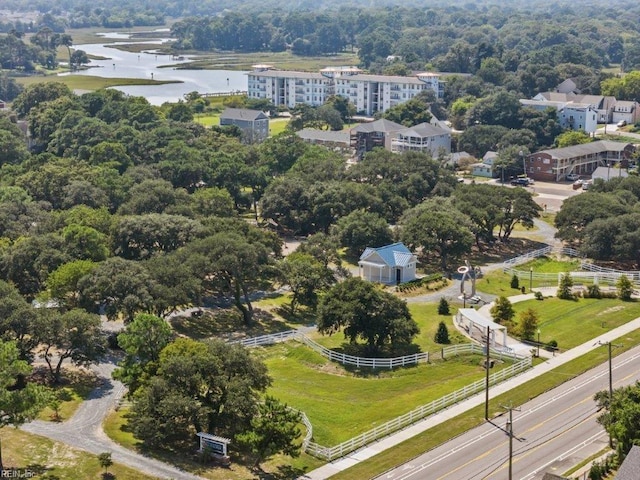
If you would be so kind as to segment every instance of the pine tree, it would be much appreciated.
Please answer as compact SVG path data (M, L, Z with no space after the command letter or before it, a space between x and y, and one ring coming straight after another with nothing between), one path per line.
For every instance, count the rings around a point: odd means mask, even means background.
M438 314L441 315L450 315L450 311L449 302L443 297L441 297L438 307Z
M572 291L573 283L573 279L569 273L564 273L561 278L559 286L557 292L557 297L561 299L566 299L571 300L575 298L575 297Z
M449 336L448 328L442 320L439 324L438 329L435 335L434 341L439 344L450 344L451 342Z
M514 289L519 289L519 279L517 275L517 274L514 273L511 279L510 286Z

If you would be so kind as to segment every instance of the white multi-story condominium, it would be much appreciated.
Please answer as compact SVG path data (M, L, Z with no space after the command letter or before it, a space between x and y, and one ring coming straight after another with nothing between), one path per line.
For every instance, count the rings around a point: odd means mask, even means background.
M366 115L372 115L377 112L383 112L396 105L406 102L425 90L432 90L439 99L444 95L444 83L438 73L420 73L412 77L373 75L363 74L359 69L352 67L322 69L319 73L273 70L269 65L256 65L253 72L248 73L248 97L267 99L277 106L282 105L293 108L298 104L303 103L313 106L320 106L332 95L340 95L350 100L355 106L358 113Z

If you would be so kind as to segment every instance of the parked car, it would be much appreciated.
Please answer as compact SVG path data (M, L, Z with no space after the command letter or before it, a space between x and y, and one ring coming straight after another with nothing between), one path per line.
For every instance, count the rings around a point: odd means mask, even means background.
M566 180L571 181L576 181L580 178L578 174L572 173L567 175L566 176Z
M627 124L626 120L622 120L617 123L617 127L623 127L627 125Z
M593 182L590 180L582 183L582 189L584 190L588 190L592 184Z
M583 183L584 183L582 179L577 179L573 184L573 190L576 190L582 188Z
M525 186L529 185L529 179L525 177L519 177L511 180L511 185L518 186Z

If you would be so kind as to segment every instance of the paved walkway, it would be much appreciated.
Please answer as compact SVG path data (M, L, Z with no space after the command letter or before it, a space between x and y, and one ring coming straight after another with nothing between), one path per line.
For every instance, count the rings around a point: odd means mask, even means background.
M483 404L485 400L485 394L482 392L394 434L387 437L371 445L352 453L348 456L327 464L306 474L302 479L311 480L323 480L372 457L383 451L396 446L400 443L442 423L466 412L471 409ZM598 342L606 343L640 328L640 317L562 354L548 359L543 363L536 366L524 373L491 388L489 398L494 398L546 373L561 365L577 358L599 347Z

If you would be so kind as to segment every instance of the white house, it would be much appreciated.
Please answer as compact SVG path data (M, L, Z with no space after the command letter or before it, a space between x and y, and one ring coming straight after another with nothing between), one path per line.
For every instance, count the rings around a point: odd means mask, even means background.
M451 153L451 131L426 123L422 123L418 125L398 131L395 138L391 140L391 151L396 153L408 151L430 152L433 157L437 158L440 153L447 155Z
M640 114L639 109L639 104L634 101L617 101L615 104L612 119L612 123L618 123L624 121L628 124L635 124L638 119Z
M397 284L410 281L416 279L416 269L417 257L402 243L401 242L377 248L366 248L359 260L359 275L362 279L373 282L388 284Z
M489 178L493 178L495 175L495 169L494 164L497 159L497 152L491 151L485 153L482 163L476 163L472 165L472 175L484 177Z

